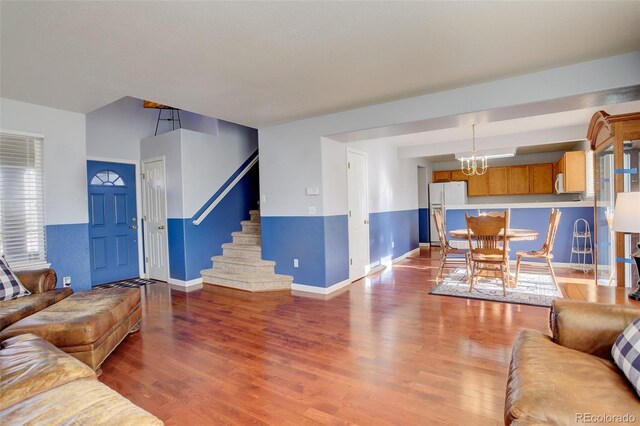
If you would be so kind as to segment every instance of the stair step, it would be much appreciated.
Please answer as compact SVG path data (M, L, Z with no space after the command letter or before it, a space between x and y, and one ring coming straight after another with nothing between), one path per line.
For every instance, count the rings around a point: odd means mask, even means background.
M224 256L229 257L239 258L262 259L261 246L257 245L253 245L233 243L226 243L222 245L222 247Z
M233 239L233 243L240 244L257 245L261 245L261 235L257 234L250 234L242 232L233 232L232 235Z
M212 259L214 269L231 272L251 274L275 274L274 267L275 269L275 262L261 259L252 259L232 257L222 256L214 256Z
M250 213L250 221L255 223L259 223L260 221L260 214L259 210L252 210L248 213Z
M208 285L216 285L249 291L263 291L290 290L293 277L287 275L271 274L251 274L239 273L227 271L222 271L214 268L201 271L203 279L203 284Z
M259 222L243 221L241 222L242 228L242 232L252 234L258 235L261 234L261 226Z

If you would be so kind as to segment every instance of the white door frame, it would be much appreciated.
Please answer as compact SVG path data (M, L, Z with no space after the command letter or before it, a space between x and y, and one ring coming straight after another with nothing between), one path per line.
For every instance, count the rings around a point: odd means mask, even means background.
M134 165L135 169L136 183L135 181L136 199L136 214L139 224L142 217L142 195L141 178L140 161L116 158L95 156L87 156L85 161L96 161L117 163ZM138 225L137 234L138 243L139 275L142 278L146 278L144 262L143 243L143 235L141 227Z
M366 152L352 148L347 148L345 154L345 165L347 168L347 180L346 184L347 188L347 216L351 209L349 197L349 176L348 171L349 153L351 153L364 156L365 162L365 166L364 190L366 199L367 217L369 217L369 213L368 178L368 157ZM366 254L365 277L371 269L370 248L370 239L369 234L367 231L366 240ZM363 277L351 277L351 265L349 261L352 257L351 247L349 235L351 232L350 222L348 217L348 244L349 248L348 253L349 258L347 260L349 264L349 280L352 282Z
M140 178L144 172L144 167L146 163L154 162L158 161L162 161L163 165L163 173L165 181L165 198L164 206L165 212L165 225L166 233L165 231L166 240L165 245L167 249L166 253L167 257L167 283L169 283L171 275L170 274L170 253L168 241L168 218L167 211L168 213L167 203L166 182L167 184L166 165L166 159L164 155L142 160L142 173L140 174ZM144 222L145 231L147 230L146 220L144 220L144 213L146 209L146 205L143 200L143 206L141 218L143 218ZM144 247L148 247L147 242L148 244L146 233L144 231ZM142 188L144 191L145 181L141 179L143 187ZM147 258L145 257L143 261Z

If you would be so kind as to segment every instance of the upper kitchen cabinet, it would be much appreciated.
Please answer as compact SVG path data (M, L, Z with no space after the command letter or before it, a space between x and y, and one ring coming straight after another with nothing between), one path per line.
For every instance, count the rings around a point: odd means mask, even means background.
M466 181L468 180L468 176L464 174L461 170L452 170L450 171L451 177L451 181Z
M451 181L451 172L449 171L433 171L433 181L434 183L441 182L447 182Z
M488 169L486 174L488 181L488 195L508 195L508 190L507 167L492 167Z
M468 181L467 192L469 197L476 196L485 196L489 195L488 172L482 175L473 175L468 177Z
M586 156L585 151L571 151L563 154L563 155L556 165L557 173L555 185L555 191L558 193L574 193L586 191Z
M542 164L529 165L530 175L530 194L553 194L554 190L554 165L551 163L546 163Z
M512 166L508 167L507 173L508 177L508 193L511 195L522 195L530 193L530 174L528 165L520 165L518 166Z

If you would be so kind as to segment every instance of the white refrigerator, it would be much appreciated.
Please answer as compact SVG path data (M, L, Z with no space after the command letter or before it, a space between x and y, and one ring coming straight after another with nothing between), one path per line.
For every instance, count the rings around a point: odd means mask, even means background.
M439 210L442 212L442 217L446 222L445 213L446 206L457 205L462 205L467 204L467 182L430 183L429 186L430 240L432 245L439 245L439 240L433 217L434 211Z

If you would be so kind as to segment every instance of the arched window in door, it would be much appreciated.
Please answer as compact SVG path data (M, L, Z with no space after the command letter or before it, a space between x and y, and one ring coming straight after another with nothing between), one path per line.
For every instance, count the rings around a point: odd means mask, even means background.
M90 181L90 185L95 186L126 186L125 181L117 173L113 171L105 170L106 171L101 171L95 174Z

